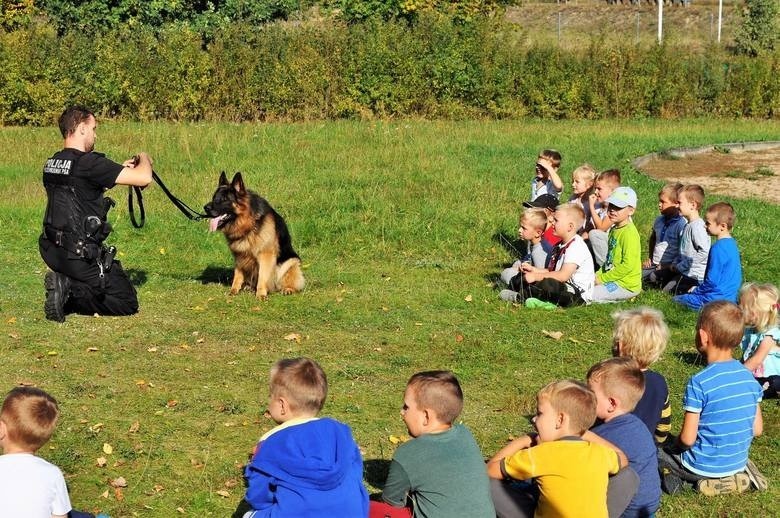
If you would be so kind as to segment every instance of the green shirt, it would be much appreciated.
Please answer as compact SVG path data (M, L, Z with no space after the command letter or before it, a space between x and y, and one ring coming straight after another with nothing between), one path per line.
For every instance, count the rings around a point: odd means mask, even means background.
M489 481L484 460L471 432L464 425L456 425L442 433L422 435L399 446L393 457L382 495L384 501L395 507L404 507L408 497L412 499L414 518L449 518L458 517L481 518L496 518L490 494Z
M604 263L596 274L597 278L601 283L614 282L623 288L631 292L637 293L641 291L641 281L642 277L640 236L634 222L630 221L625 225L619 228L611 227L608 236L608 252Z

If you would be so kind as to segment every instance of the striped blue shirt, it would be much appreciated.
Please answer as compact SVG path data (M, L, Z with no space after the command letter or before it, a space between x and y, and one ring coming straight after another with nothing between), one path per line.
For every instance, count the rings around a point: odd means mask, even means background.
M684 411L700 414L697 435L694 445L682 454L682 464L691 472L711 478L717 478L733 474L743 470L748 458L748 452L753 436L753 425L758 404L761 400L762 392L761 388L752 375L742 364L735 360L731 361L712 363L691 378L687 384L683 400Z

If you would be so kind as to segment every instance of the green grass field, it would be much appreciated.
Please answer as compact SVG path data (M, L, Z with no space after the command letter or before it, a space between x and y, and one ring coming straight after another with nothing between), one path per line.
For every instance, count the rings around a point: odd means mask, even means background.
M187 221L155 186L145 190L147 225L135 231L128 221L124 188L111 191L118 204L111 217L115 230L108 242L118 245L121 260L137 282L142 312L125 318L71 316L62 326L43 319L43 265L36 248L45 199L39 176L44 160L61 145L56 128L0 128L0 251L0 350L5 390L19 383L35 384L58 397L63 415L54 438L40 453L64 470L75 508L106 511L111 516L229 516L243 495L242 467L257 438L273 424L264 414L269 366L280 357L307 355L322 363L330 379L330 392L324 412L350 424L364 452L370 489L376 491L382 464L394 451L388 436L407 433L398 413L406 379L420 369L451 368L461 379L467 400L462 419L472 430L487 457L511 436L529 431L535 392L552 379L583 376L591 364L610 355L611 312L627 305L595 306L552 312L514 307L499 300L492 279L511 258L493 236L501 232L515 235L520 202L525 199L536 153L544 147L556 147L564 153L563 178L568 183L572 169L586 160L599 169L618 167L641 198L635 220L646 237L655 214L658 183L630 169L629 160L644 153L679 146L778 138L778 122L697 120L616 122L350 122L289 125L165 124L99 124L97 149L120 161L143 149L155 157L155 169L177 195L198 209L210 199L220 171L242 171L249 186L268 199L287 220L309 284L302 294L259 302L249 293L227 296L233 262L221 235L207 233L207 224ZM764 402L765 434L753 443L752 458L773 481L768 492L708 499L692 493L664 499L658 516L763 516L772 514L780 494L780 408L776 400ZM741 246L746 280L780 281L780 207L758 201L731 200L739 214L734 234ZM673 331L670 345L656 369L666 375L672 392L674 431L679 430L682 392L688 376L700 369L692 343L695 315L673 306L666 295L644 292L635 303L660 307ZM128 486L116 493L109 483L124 476ZM562 340L547 338L542 331L562 331Z

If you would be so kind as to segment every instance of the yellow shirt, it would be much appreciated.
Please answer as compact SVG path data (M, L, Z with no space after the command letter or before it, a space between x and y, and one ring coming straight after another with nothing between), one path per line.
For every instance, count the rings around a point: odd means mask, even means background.
M535 478L540 490L540 497L535 513L535 518L567 517L588 518L608 518L607 495L608 475L617 473L620 467L617 452L604 446L577 439L563 439L551 442L546 442L518 452L502 461L503 471L512 478L520 480Z

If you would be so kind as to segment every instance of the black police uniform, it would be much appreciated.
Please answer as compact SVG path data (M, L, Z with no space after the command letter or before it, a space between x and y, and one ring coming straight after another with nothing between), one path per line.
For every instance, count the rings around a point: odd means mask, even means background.
M102 154L93 152L87 153L67 147L47 160L43 170L43 184L46 189L48 201L43 223L43 232L39 239L40 255L51 270L66 275L71 281L70 294L65 306L65 313L113 315L129 315L137 312L138 305L136 292L119 261L113 261L103 243L111 229L106 219L110 201L102 195L106 189L113 187L123 166L108 159Z

